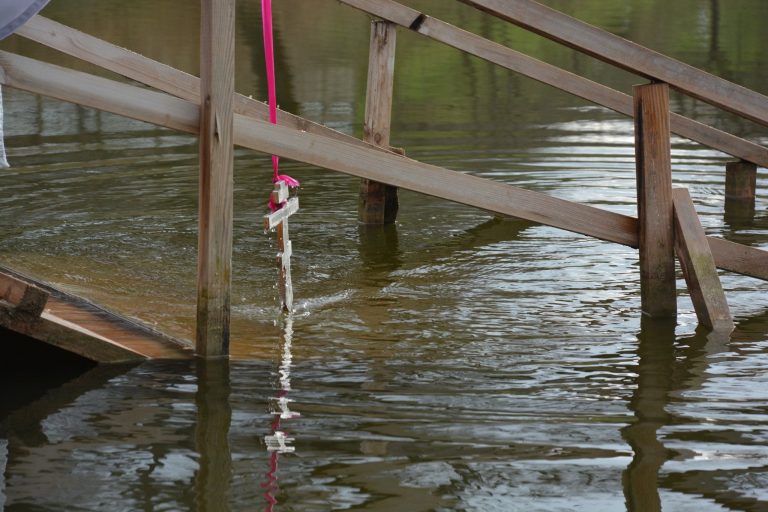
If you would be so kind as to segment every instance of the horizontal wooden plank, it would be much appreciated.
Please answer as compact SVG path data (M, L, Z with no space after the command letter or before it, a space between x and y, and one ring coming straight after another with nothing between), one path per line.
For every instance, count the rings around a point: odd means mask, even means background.
M268 154L273 154L359 177L365 178L491 211L630 246L637 247L637 219L624 215L564 200L494 181L468 175L412 160L406 157L378 150L369 145L350 144L308 132L235 114L235 144ZM197 110L196 106L177 98L121 84L134 90L116 103L111 99L112 87L98 87L104 79L73 71L58 72L56 66L37 62L20 72L17 59L32 60L19 57L10 60L7 53L0 51L0 82L32 92L56 90L55 97L88 107L99 108L119 114L127 107L134 106L131 117L153 122L193 133L189 125L190 110ZM768 280L768 251L762 250L708 237L718 268ZM72 90L86 81L89 94ZM158 111L147 113L145 106L149 103L157 103ZM58 82L59 89L47 82L53 78ZM20 81L13 76L21 72L26 79ZM143 95L152 95L151 101L143 99ZM7 61L18 65L6 67Z
M422 20L414 30L420 34L538 81L630 117L634 115L632 97L626 94L539 60L430 16L423 16ZM757 165L768 167L768 148L679 115L672 113L670 123L671 132ZM366 11L388 21L405 20L400 25L407 28L417 14L410 8L391 0L339 0L348 5Z
M631 72L659 81L663 81L680 91L761 124L768 126L768 97L661 54L531 0L460 0L467 4L550 39L558 42Z
M37 15L16 31L18 35L80 59L185 100L198 104L200 96L200 82L199 78L169 66L41 16ZM278 123L287 126L350 143L362 143L359 139L332 129L282 110L278 110ZM234 94L234 112L264 120L269 120L268 105L241 94Z

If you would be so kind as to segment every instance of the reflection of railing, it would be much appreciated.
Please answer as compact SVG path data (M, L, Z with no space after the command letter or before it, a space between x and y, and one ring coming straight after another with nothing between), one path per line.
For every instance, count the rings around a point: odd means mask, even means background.
M678 90L731 111L747 119L768 125L768 98L658 54L528 0L463 0L481 9L658 82L636 87L634 98L523 55L390 0L340 0L385 20L375 22L372 38L364 143L284 112L279 117L280 126L268 125L265 106L230 92L233 54L232 0L203 0L201 80L38 16L20 34L169 93L154 92L0 52L0 83L201 136L201 179L200 262L198 270L198 351L205 356L227 351L231 246L231 144L239 145L360 177L391 187L369 187L364 193L363 208L386 209L392 187L400 187L640 249L642 309L657 316L675 315L674 244L689 257L684 269L701 323L731 322L714 267L768 280L768 252L705 236L697 220L680 216L693 210L688 197L678 193L673 201L671 186L670 130L751 163L732 167L726 177L754 173L755 164L768 165L766 148L669 112L667 82ZM405 27L635 118L639 219L610 212L410 160L388 147L396 26ZM748 196L754 201L754 181L747 180ZM708 297L719 296L714 308ZM713 284L702 286L702 275ZM385 213L377 222L393 219Z

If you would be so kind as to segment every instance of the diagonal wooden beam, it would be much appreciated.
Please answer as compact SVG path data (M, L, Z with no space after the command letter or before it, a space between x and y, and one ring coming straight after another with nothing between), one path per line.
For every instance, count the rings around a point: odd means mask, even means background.
M699 323L712 330L731 332L734 328L734 324L725 295L715 265L710 246L707 242L704 230L700 222L693 203L687 189L674 189L672 193L674 207L675 247Z
M415 31L420 34L510 70L630 117L634 116L633 101L631 96L531 57L403 5L391 0L339 0L343 3ZM768 167L768 148L674 113L670 117L670 129L674 133L712 148L764 167Z
M417 161L392 153L381 151L370 145L350 144L311 133L235 114L235 144L267 154L273 154L355 176L374 180L437 197L582 234L636 248L638 243L638 224L636 218L556 198L491 180L464 174ZM199 106L181 99L0 51L0 83L30 92L114 113L188 133L197 133ZM768 281L768 251L708 237L717 266L723 269Z
M768 97L666 56L531 0L460 0L465 3L521 27L633 73L655 80L665 82L675 89L768 127Z
M194 76L172 67L41 16L37 15L17 30L17 34L36 42L172 95L197 104L200 96L200 79ZM279 124L353 144L357 143L362 144L359 139L279 109L278 116ZM236 113L265 120L269 118L268 108L266 104L241 94L235 94L233 108ZM382 152L390 148L380 148Z

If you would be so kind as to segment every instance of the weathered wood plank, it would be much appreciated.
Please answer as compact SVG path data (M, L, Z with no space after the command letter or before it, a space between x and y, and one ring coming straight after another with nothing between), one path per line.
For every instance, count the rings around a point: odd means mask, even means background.
M285 126L276 126L257 119L235 115L235 144L267 154L273 154L359 177L366 178L468 205L633 247L638 245L638 224L635 218L555 198L502 183L468 175L412 160L406 157L377 150L369 145L349 144ZM130 95L122 95L120 103L111 98L114 82L6 53L0 51L0 82L30 92L47 95L87 107L96 108L189 133L197 133L197 123L189 123L190 116L197 119L197 107L189 102L166 95L122 84L116 85L131 89ZM768 251L708 237L717 266L722 269L768 281ZM146 94L158 105L157 111L148 111ZM72 91L82 85L90 94ZM51 81L59 82L60 88L51 86Z
M228 355L229 338L233 220L233 157L234 40L235 0L201 0L201 73L199 223L197 280L197 312L196 351L199 356L212 357Z
M636 156L640 270L642 311L652 317L675 317L677 309L676 304L673 213L669 119L669 104L668 87L665 83L635 86L635 150Z
M768 127L768 97L651 50L531 0L462 0L463 2L514 24L636 74L666 83L680 91Z
M397 25L387 21L372 21L371 32L363 140L376 146L389 147L390 141L391 115L393 96ZM399 206L397 192L397 188L363 178L360 185L358 207L358 218L362 224L390 224L395 222Z
M699 323L711 330L730 332L735 327L705 233L697 214L692 200L687 189L675 189L673 193L675 225L675 247Z
M60 67L6 52L0 50L0 81L5 85L30 92L110 112L130 118L189 133L199 133L199 114L198 99L194 104L171 96Z
M634 113L632 97L628 95L536 59L432 17L423 15L392 0L339 0L347 5L364 10L381 18L414 30L420 34L541 82L622 114L632 117ZM670 129L674 133L744 160L768 167L768 148L759 145L677 114L671 114Z
M192 75L87 34L38 15L31 19L17 31L18 35L104 68L159 90L197 104L200 97L200 79ZM282 125L354 144L364 145L359 139L332 129L282 110L278 110L278 123ZM268 106L264 103L240 94L234 94L234 109L236 113L264 120L269 119ZM747 158L741 155L733 155L742 158ZM389 148L380 148L383 152Z
M97 362L114 363L140 361L146 358L140 354L115 343L79 325L45 312L41 316L21 315L15 314L14 308L7 307L0 304L0 325L10 330L60 348Z
M16 311L37 317L42 313L48 300L49 294L33 284L25 282L16 278L0 272L0 300L4 300L12 305Z

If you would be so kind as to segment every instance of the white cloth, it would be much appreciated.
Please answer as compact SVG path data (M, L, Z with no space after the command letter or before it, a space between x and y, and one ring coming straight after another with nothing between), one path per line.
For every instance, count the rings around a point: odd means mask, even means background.
M0 0L0 40L13 33L19 27L36 14L47 4L49 0Z

